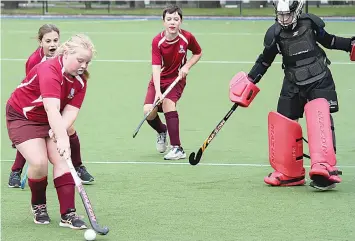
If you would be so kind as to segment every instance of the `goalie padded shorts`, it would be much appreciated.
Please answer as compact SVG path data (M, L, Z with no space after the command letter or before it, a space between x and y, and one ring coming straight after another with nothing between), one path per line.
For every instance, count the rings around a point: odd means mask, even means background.
M335 90L335 84L331 73L329 69L327 75L322 79L313 83L305 85L298 85L284 78L282 87L277 107L277 112L293 120L303 117L304 107L307 102L317 98L324 98L328 101L330 108L330 113L338 112L338 105L337 94Z

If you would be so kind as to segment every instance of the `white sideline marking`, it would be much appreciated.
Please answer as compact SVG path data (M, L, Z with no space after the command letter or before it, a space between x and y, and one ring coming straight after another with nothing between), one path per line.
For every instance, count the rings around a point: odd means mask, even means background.
M146 18L142 18L138 19L122 20L108 20L103 21L87 20L82 20L78 19L78 21L67 21L64 19L59 22L58 25L65 24L94 24L119 23L132 23L137 22L148 21L148 19ZM21 25L26 24L35 24L35 22L30 20L29 20L25 22L21 22ZM44 19L38 19L38 20L42 21L47 22L50 20L48 19L42 18ZM28 33L32 32L33 34L33 31L28 31L24 30L24 32L28 32ZM17 30L12 30L14 31L8 31L11 32L17 32ZM21 18L20 20L22 20ZM37 19L35 20L37 21ZM13 23L12 21L11 23ZM20 29L19 31L21 31ZM65 33L64 31L63 33Z
M86 164L127 164L148 165L190 165L186 159L186 162L173 162L175 161L169 162L148 162L128 161L90 161L84 163ZM245 163L200 163L196 166L225 166L246 167L269 167L271 166L267 164ZM347 165L343 166L336 166L339 168L355 168L355 166L353 165ZM1 162L14 162L14 160L1 160ZM305 165L305 167L310 167L309 165Z
M263 36L266 34L264 33L242 32L208 32L204 33L194 32L193 35L200 36L213 36L211 35L220 36ZM137 31L129 31L131 32L123 31L114 31L114 30L110 32L106 31L81 31L86 34L118 35L153 35L155 34L151 32ZM0 31L3 33L14 34L18 34L29 33L33 34L33 31L27 30L4 30ZM353 34L349 33L336 33L336 35L343 36L353 36ZM62 31L61 34L71 34L76 33L78 32L72 31ZM138 20L135 20L140 22L143 21L147 21L147 19L142 19ZM61 22L61 24L64 23L81 23L79 22ZM92 23L96 23L98 22L94 22ZM122 22L124 21L119 21Z
M214 60L202 60L198 62L204 64L253 64L256 62L254 61L234 61ZM93 60L93 62L107 62L112 63L116 62L125 63L149 63L152 61L148 60L135 60L115 59L110 59L112 60L106 59L96 59L98 60ZM27 61L27 59L13 58L1 58L1 61ZM355 63L350 62L350 59L349 62L335 62L337 61L331 62L334 65L354 65ZM275 64L281 64L281 62L280 61L276 61L272 63Z

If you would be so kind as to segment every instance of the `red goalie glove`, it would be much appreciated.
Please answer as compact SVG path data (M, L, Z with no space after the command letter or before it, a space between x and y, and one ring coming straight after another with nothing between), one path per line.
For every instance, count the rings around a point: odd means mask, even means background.
M230 82L230 87L229 96L231 101L236 103L243 107L248 107L249 105L255 97L260 90L254 83L252 83L248 76L245 72L239 72L234 76Z
M355 61L355 40L353 46L352 44L352 49L350 55L350 59L351 61Z

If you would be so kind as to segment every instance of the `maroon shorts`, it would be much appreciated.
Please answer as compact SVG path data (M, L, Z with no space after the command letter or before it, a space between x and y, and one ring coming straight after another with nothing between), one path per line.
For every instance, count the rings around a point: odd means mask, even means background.
M165 98L172 100L175 104L181 97L184 89L186 85L186 79L181 79L167 95ZM145 99L144 104L152 104L154 103L155 95L155 89L153 80L151 80L148 85L148 87ZM171 84L175 79L171 79L171 81L166 80L165 79L163 84L162 82L160 88L161 90L162 95L165 91Z
M28 140L38 138L44 138L49 136L48 131L49 133L50 127L48 123L41 123L33 121L26 119L23 115L19 113L11 106L8 103L6 106L6 120L8 132L9 137L13 144L14 145L18 145Z

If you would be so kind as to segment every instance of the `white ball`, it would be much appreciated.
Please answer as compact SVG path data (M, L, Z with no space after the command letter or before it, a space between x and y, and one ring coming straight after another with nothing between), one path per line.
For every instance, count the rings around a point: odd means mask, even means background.
M95 240L96 236L96 232L92 229L89 229L85 231L84 236L85 240L90 241L91 241Z

